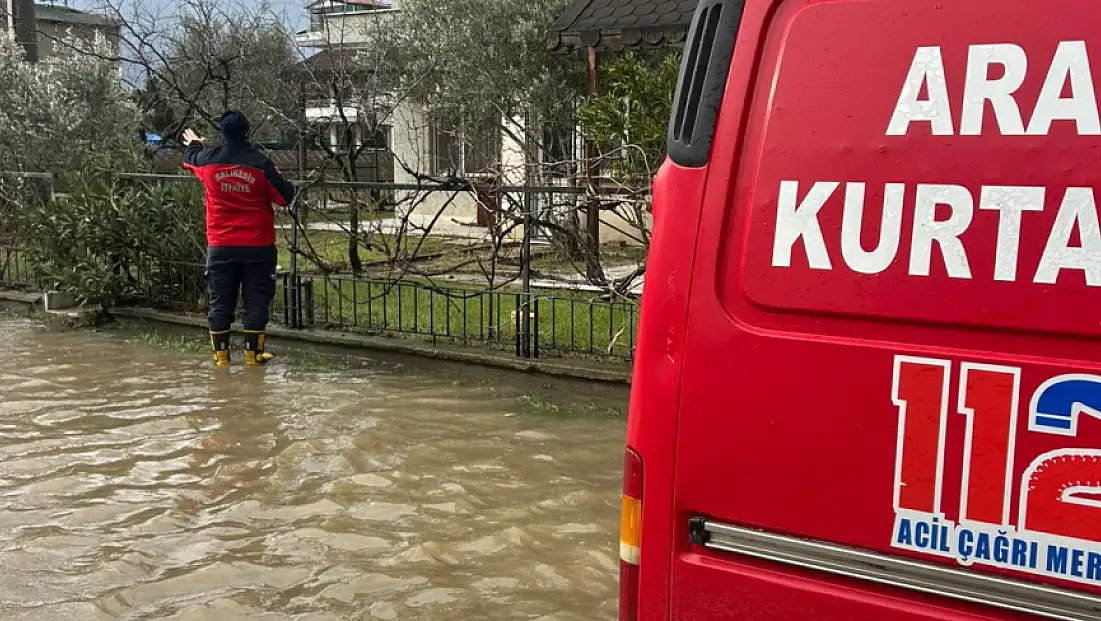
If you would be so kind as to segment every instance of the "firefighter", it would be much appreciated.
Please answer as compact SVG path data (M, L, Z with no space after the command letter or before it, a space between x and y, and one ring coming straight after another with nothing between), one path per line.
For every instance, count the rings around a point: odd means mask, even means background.
M204 186L205 197L207 244L206 276L209 298L209 324L214 363L220 367L229 367L231 333L239 292L244 301L242 321L245 337L245 360L248 365L263 365L274 357L264 350L264 336L276 287L277 254L273 204L285 207L292 201L295 193L294 185L283 177L270 159L253 148L248 141L250 125L245 115L237 111L228 111L220 118L221 146L205 149L203 139L188 128L182 136L186 149L184 167L197 176Z

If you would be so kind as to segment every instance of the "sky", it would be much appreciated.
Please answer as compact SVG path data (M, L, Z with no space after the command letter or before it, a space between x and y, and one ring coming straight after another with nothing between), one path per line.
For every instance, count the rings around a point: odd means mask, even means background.
M94 11L106 4L117 6L122 4L125 13L125 7L141 6L144 12L155 13L162 12L166 13L171 11L173 6L173 0L55 0L35 0L39 3L66 6L79 10ZM288 27L293 32L300 30L308 24L303 7L308 0L266 0L266 3L276 14L284 16L284 21ZM124 70L127 82L139 88L145 82L145 73L136 67L129 65ZM265 0L232 0L247 5L261 5Z
M267 2L277 14L286 16L285 21L288 27L294 30L298 30L305 26L305 15L302 8L306 0L268 0ZM103 0L58 0L51 2L51 0L36 0L36 2L48 4L67 5L79 10L95 10L98 5L102 5ZM125 4L130 5L137 3L155 10L164 11L170 10L172 6L172 0L122 0ZM261 0L235 0L242 3L259 5ZM111 4L117 4L119 0L111 0Z

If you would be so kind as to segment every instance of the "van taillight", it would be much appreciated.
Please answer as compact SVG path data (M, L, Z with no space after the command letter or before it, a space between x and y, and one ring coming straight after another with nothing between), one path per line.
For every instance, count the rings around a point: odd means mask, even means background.
M637 619L639 589L639 567L642 512L642 460L632 449L628 448L625 454L621 522L620 547L620 584L619 617L620 621L633 621Z

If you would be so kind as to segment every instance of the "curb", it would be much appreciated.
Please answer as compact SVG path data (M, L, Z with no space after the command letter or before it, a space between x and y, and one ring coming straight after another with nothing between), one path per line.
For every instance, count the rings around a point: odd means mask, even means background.
M12 302L25 304L39 310L43 310L43 300L42 295L38 294L25 293L16 291L4 291L0 290L0 300L7 302Z
M544 375L614 384L631 384L631 368L622 364L589 365L575 362L524 359L495 353L436 347L418 342L346 333L306 329L296 330L271 325L266 334L279 339L328 346L396 353ZM110 309L107 314L116 317L207 330L206 319L143 308L119 307ZM38 298L32 295L14 301L36 303ZM1 300L10 293L0 292Z
M48 295L9 290L0 290L0 306L11 308L16 307L27 313L53 321L59 321L68 328L88 327L96 325L107 315L100 307L90 307L76 306L53 310L47 308Z

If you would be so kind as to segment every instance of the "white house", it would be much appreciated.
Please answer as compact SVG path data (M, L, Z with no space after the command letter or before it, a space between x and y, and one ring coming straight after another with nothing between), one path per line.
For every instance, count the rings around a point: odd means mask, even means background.
M390 112L379 139L394 156L393 181L399 184L415 184L419 176L485 178L491 173L498 175L502 184L516 185L524 183L524 146L502 131L501 119L490 119L464 127L435 125L424 106L415 101L383 101L381 96L377 106ZM310 26L295 36L300 48L316 51L317 55L306 62L338 57L343 54L370 54L372 35L388 27L400 6L382 0L315 0L305 7L310 19ZM477 197L472 193L433 192L429 194L419 193L413 220L431 220L443 206L448 205L434 227L435 231L470 234L487 225L486 212L480 209ZM342 115L335 102L316 98L307 103L306 118L320 124L332 119L329 139L335 143L345 127L343 119L352 119L372 112L345 106ZM523 122L511 121L511 133L523 141ZM365 139L356 132L353 140Z
M523 186L527 161L523 118L494 118L465 120L462 127L434 124L427 108L417 101L383 101L379 99L375 105L390 112L375 146L388 150L394 158L393 180L400 184L415 184L420 176L484 179L491 175L502 185ZM400 0L314 0L305 6L310 21L309 27L296 35L297 46L316 54L305 62L331 62L343 55L360 54L370 58L373 41L390 27L400 8ZM436 219L435 231L478 235L479 230L488 230L487 212L479 207L478 197L471 193L436 192L418 198L414 220L431 220L445 204L443 215ZM567 185L575 182L577 170L574 165L583 152L579 130L570 130L553 141L541 136L533 142L555 151L535 154L541 162L538 185ZM332 119L329 139L336 144L345 127L343 120L372 112L345 106L342 112L333 101L322 98L307 103L307 119L319 124ZM602 212L599 237L602 242L629 241L637 235L627 221L611 212ZM569 203L569 195L554 196L555 205ZM512 196L507 199L519 205L523 197ZM561 161L570 162L560 167L546 164ZM356 132L353 139L358 141L367 139ZM518 227L513 234L523 235Z

